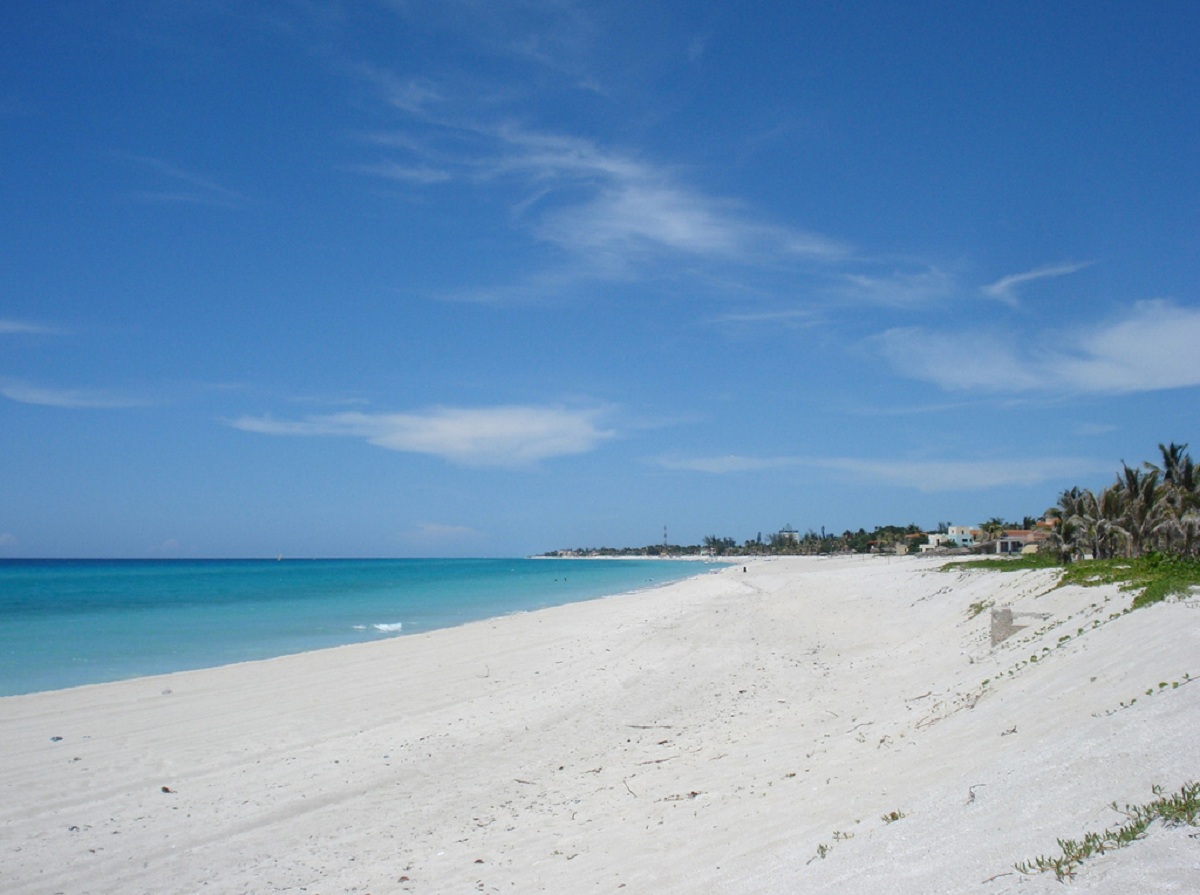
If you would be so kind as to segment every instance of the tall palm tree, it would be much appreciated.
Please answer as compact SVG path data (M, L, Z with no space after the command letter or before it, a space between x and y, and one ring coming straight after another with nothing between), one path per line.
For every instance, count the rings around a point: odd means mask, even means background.
M1114 528L1123 534L1126 547L1126 555L1130 557L1140 557L1153 542L1153 532L1162 518L1165 506L1159 486L1159 473L1155 470L1143 470L1124 464L1115 487L1121 490L1122 511L1114 521Z
M1120 480L1104 489L1097 495L1096 516L1096 523L1093 537L1095 546L1093 555L1100 559L1129 555L1129 534L1121 524L1126 512L1128 493L1120 484Z
M1200 556L1200 474L1187 452L1187 444L1159 445L1162 467L1149 463L1134 468L1124 463L1115 481L1096 495L1087 489L1073 488L1062 492L1056 505L1047 510L1046 517L1055 520L1050 542L1064 562L1089 554L1098 559L1121 556L1134 558L1154 550L1193 557Z
M993 517L980 525L985 541L995 541L1000 539L1004 536L1007 526L1002 517Z
M1149 463L1145 464L1148 470L1162 474L1159 517L1155 530L1158 549L1190 556L1195 555L1200 538L1200 484L1197 480L1196 467L1187 452L1187 444L1158 445L1163 460L1161 468Z
M1158 471L1162 476L1163 484L1189 491L1194 491L1196 487L1195 467L1190 457L1186 452L1188 445L1184 444L1180 445L1173 442L1168 445L1158 444L1163 462L1161 468L1149 463L1145 464L1149 470Z
M1097 534L1098 510L1097 499L1090 490L1074 487L1060 493L1057 504L1046 511L1045 517L1056 521L1050 533L1050 543L1058 551L1060 559L1064 563L1083 558L1087 553L1095 557L1099 551Z

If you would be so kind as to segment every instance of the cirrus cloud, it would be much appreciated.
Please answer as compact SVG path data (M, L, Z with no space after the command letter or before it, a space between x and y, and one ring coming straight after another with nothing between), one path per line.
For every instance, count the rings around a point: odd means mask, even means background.
M1067 263L1043 266L1026 272L1006 276L995 282L982 288L983 293L1011 307L1015 307L1019 304L1016 292L1018 287L1030 282L1042 279L1064 276L1077 272L1091 266L1092 261L1082 263Z
M860 458L787 456L765 457L723 455L714 457L660 458L656 464L668 469L720 475L772 471L789 468L827 470L857 483L883 484L929 492L980 490L1021 485L1032 485L1085 473L1106 471L1109 465L1078 457L1023 458L1016 464L993 459L957 460L924 459L920 460L877 460Z
M148 406L151 402L135 397L105 391L89 389L68 389L45 387L17 380L7 379L0 381L0 396L20 403L53 407L65 409L124 409Z
M820 233L774 221L740 201L712 194L699 185L687 182L674 167L658 163L636 151L616 149L574 134L535 130L500 112L469 102L464 110L461 97L477 93L466 87L401 80L383 69L361 69L400 115L395 130L365 136L376 158L352 168L360 173L416 188L458 186L503 196L510 209L510 222L536 242L561 250L553 264L535 269L516 285L465 291L470 300L500 301L561 296L562 292L633 275L697 277L697 269L720 268L738 281L781 269L793 272L848 262L856 252L850 244Z
M1035 343L1006 332L949 333L913 327L890 330L875 338L874 344L899 372L911 378L931 382L947 390L1113 394L1127 394L1200 385L1200 366L1195 359L1195 346L1200 343L1200 309L1181 306L1163 299L1135 303L1123 317L1082 332L1052 334Z
M486 408L462 408L442 407L415 413L374 413L352 412L307 417L293 422L264 417L243 416L229 423L237 429L269 435L354 437L390 450L436 456L460 465L495 467L531 465L548 458L589 452L616 433L599 425L601 410L538 406L509 405Z
M58 335L61 331L55 328L44 325L37 322L7 318L0 318L0 334L50 335Z

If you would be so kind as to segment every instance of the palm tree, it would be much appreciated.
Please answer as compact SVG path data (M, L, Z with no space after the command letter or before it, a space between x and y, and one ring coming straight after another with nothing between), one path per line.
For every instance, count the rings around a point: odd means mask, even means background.
M1159 487L1159 472L1153 469L1143 471L1124 464L1115 487L1120 489L1122 498L1122 511L1115 521L1114 527L1122 533L1126 546L1126 555L1130 557L1140 557L1151 543L1154 531L1162 517L1165 507Z
M1200 475L1187 452L1187 444L1158 445L1162 456L1162 467L1149 463L1134 468L1124 463L1114 483L1095 494L1086 489L1074 488L1061 492L1057 505L1047 510L1047 518L1056 520L1051 535L1051 544L1065 563L1088 554L1098 559L1120 556L1134 558L1154 550L1188 556L1200 556Z
M1004 537L1007 526L1002 517L994 517L981 524L980 527L985 543L997 541Z
M1098 560L1128 554L1128 533L1120 523L1126 512L1127 493L1118 482L1102 490L1096 498L1096 521L1093 536L1094 549L1093 554Z
M1061 561L1065 563L1089 554L1096 556L1098 552L1097 524L1098 520L1098 506L1096 497L1090 490L1075 487L1061 492L1057 504L1046 511L1046 518L1056 520L1050 535L1050 543L1058 550Z
M1194 491L1196 486L1195 468L1192 460L1186 452L1188 444L1177 445L1173 442L1169 445L1158 444L1163 461L1162 468L1146 462L1146 468L1161 473L1164 484L1189 491Z
M1195 555L1200 536L1200 489L1194 464L1187 452L1187 444L1178 445L1173 442L1169 445L1158 444L1163 463L1161 467L1146 463L1147 469L1162 476L1159 517L1155 527L1157 547L1165 552L1176 552L1188 556Z

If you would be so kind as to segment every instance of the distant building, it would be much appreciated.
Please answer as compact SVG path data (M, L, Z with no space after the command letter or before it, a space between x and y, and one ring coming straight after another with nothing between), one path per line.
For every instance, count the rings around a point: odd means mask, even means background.
M920 546L920 552L926 552L932 550L956 546L947 533L934 532L927 534L928 541Z
M974 546L977 539L981 534L980 530L965 526L954 526L952 525L948 527L946 536L954 546L967 547L969 548Z
M922 552L939 549L965 548L991 554L1014 555L1035 550L1043 542L1047 540L1053 528L1053 521L1038 522L1033 530L1005 530L998 538L986 539L981 529L964 526L948 526L946 533L928 533L928 544L921 545Z
M1040 523L1035 530L1006 530L1000 538L987 542L982 546L985 552L1001 555L1014 555L1025 552L1027 548L1035 550L1040 544L1048 539L1050 526Z

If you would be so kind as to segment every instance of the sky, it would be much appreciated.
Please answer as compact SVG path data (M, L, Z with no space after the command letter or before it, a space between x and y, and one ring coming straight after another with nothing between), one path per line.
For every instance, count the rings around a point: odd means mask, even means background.
M7 4L0 16L0 557L515 556L562 548L763 537L785 526L826 531L1039 515L1070 486L1103 488L1121 466L1157 459L1159 442L1200 443L1200 6L1189 2L576 2L572 0L61 0Z

